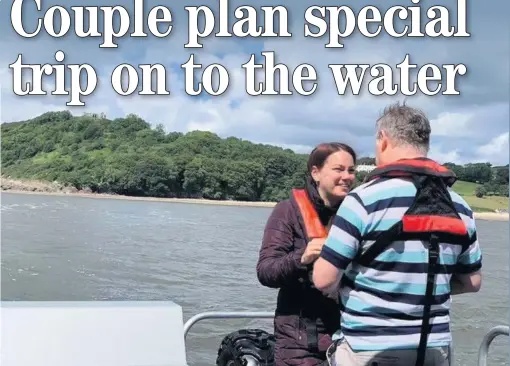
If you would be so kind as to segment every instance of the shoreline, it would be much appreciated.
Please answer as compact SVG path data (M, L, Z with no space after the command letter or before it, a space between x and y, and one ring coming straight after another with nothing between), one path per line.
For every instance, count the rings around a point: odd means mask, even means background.
M32 191L16 189L5 189L1 188L0 193L7 193L31 195L56 196L64 197L65 196L101 199L110 199L134 201L159 202L164 203L174 203L199 204L225 206L250 207L256 207L273 208L277 202L238 201L222 200L213 200L193 198L171 198L149 197L140 197L110 194L82 192L46 191ZM474 216L476 220L495 221L510 221L510 217L509 213L486 212L474 212Z
M198 204L212 205L250 207L267 207L271 208L275 206L276 202L239 201L227 200L214 200L195 198L174 198L152 197L143 197L119 195L113 194L78 192L71 192L31 191L20 190L8 189L10 190L1 189L0 193L7 193L31 195L56 196L63 197L63 196L102 199L110 199L134 201L159 202L166 203L175 203Z

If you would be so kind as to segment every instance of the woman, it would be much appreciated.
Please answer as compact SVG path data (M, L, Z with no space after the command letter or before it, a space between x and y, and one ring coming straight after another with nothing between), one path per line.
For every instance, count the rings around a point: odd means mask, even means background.
M339 306L336 299L329 298L314 287L311 278L313 263L319 256L332 220L340 204L355 182L355 172L356 154L350 146L340 143L324 143L317 146L311 153L308 160L308 172L304 191L294 190L290 198L278 203L270 216L266 225L257 266L258 279L262 285L272 288L279 288L274 324L276 341L275 356L277 365L291 365L312 366L327 363L325 353L331 342L331 335L338 329L340 322ZM317 224L322 228L322 235L312 234L307 222L311 220L312 216L321 221ZM303 220L303 209L306 205L307 200L312 215L304 213L307 221Z

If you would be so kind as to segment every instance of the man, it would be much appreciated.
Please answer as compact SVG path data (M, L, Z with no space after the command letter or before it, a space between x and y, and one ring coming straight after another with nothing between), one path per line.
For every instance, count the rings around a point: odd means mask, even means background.
M431 129L427 117L420 111L398 103L388 107L377 121L376 154L377 168L368 175L366 181L347 196L338 211L320 257L314 265L313 282L320 291L329 292L340 286L341 327L335 334L330 360L331 365L351 366L372 365L449 365L449 346L451 342L449 308L452 295L479 291L481 284L481 256L473 214L468 204L450 188L456 178L452 172L427 157Z

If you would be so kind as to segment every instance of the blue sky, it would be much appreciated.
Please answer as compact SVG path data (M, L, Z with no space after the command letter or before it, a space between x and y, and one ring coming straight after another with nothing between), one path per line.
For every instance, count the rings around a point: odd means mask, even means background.
M360 155L373 155L375 120L386 104L405 99L402 95L388 96L371 96L365 83L359 95L338 95L328 64L385 63L394 67L409 53L412 62L421 65L431 62L438 65L465 63L469 73L458 77L457 86L462 95L428 97L420 94L406 99L409 104L423 109L431 120L433 130L431 156L441 162L453 161L459 163L486 161L496 164L507 164L509 155L509 23L506 17L510 9L510 2L503 0L489 2L468 0L468 30L472 36L468 38L392 38L383 33L375 38L365 38L357 32L343 40L344 48L325 49L326 38L303 38L305 8L314 5L348 5L356 11L367 5L375 5L382 10L395 5L412 6L411 0L322 2L300 1L288 2L290 38L215 38L210 36L203 40L204 48L185 49L183 45L187 42L187 13L184 6L209 5L218 19L218 1L192 1L172 2L144 1L146 12L154 6L164 4L172 10L173 30L167 38L124 38L117 40L119 48L100 49L100 38L81 39L73 35L53 39L44 32L30 39L25 39L15 33L10 22L11 1L0 1L0 42L1 122L7 122L31 118L47 111L68 109L77 115L86 112L104 112L110 119L134 112L153 124L163 124L168 131L210 130L223 137L230 136L287 147L299 152L308 152L318 142L335 140L350 143ZM8 65L16 61L18 54L22 54L24 63L54 63L54 53L59 50L65 51L67 63L87 63L94 66L100 81L94 93L85 98L86 106L72 108L65 105L69 97L43 96L16 97L12 91L12 75ZM259 61L262 51L274 51L278 62L285 63L291 71L299 64L308 63L314 66L318 75L318 89L312 96L250 96L245 93L245 77L241 65L247 62L253 53ZM162 63L167 69L170 96L118 96L111 87L110 76L114 68L120 63ZM189 97L184 92L184 72L179 66L187 61L192 52L197 62L205 65L219 62L229 70L230 84L226 93L217 97ZM37 13L34 0L24 0L24 23L28 32L35 30ZM274 1L229 1L230 25L235 7L243 5L260 6L281 5ZM122 4L132 16L134 1L105 1L87 1L87 6L111 6ZM42 0L43 12L51 6L65 4L66 9L85 4L72 0L61 2ZM456 25L456 0L440 2L452 11L453 25ZM50 91L54 85L53 77L45 77L44 84ZM437 6L436 2L421 0L421 7Z

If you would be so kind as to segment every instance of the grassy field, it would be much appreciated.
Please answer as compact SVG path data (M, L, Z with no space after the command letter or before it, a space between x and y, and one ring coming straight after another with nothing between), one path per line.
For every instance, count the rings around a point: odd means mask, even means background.
M457 181L452 188L456 192L464 198L474 211L479 212L492 212L497 209L508 210L509 206L509 201L508 197L498 196L486 196L482 198L475 197L475 190L478 184L469 182L461 181Z

